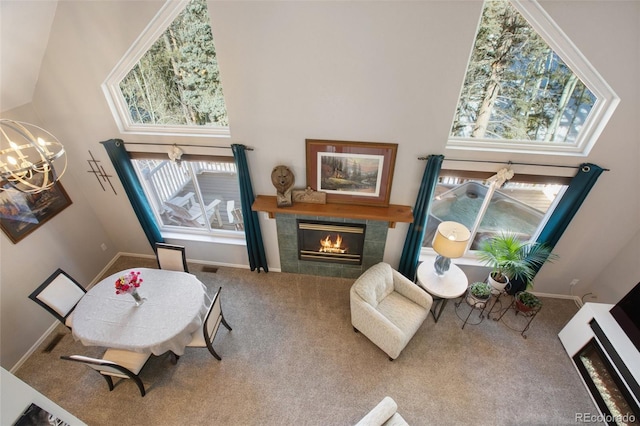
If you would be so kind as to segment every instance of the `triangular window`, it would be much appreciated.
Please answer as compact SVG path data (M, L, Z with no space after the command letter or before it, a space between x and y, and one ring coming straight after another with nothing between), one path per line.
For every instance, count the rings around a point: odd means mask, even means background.
M227 114L206 0L168 1L116 67L103 85L104 90L121 131L127 133L224 135L229 135Z
M447 148L459 149L502 151L555 154L587 155L620 100L613 91L537 3L503 0L486 0L455 114Z

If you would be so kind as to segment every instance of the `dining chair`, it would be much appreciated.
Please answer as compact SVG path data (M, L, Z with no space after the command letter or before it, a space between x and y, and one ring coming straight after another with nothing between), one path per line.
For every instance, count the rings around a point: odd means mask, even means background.
M163 243L156 243L155 246L157 261L160 269L184 272L189 272L186 259L185 246L174 245Z
M71 361L80 362L95 370L103 376L107 382L109 387L109 392L114 389L113 377L125 379L131 379L135 382L139 389L142 397L146 395L145 387L139 376L139 373L150 357L151 353L140 353L118 349L108 349L104 354L102 358L95 358L79 355L61 356L61 359Z
M206 315L202 329L195 332L192 337L192 341L186 347L206 347L209 351L216 359L221 360L221 358L213 348L213 341L221 323L230 331L233 330L226 321L222 313L220 297L221 286L215 295Z
M57 319L70 329L72 328L73 312L74 308L86 293L86 289L82 287L79 283L59 267L47 280L34 290L28 297L49 312Z

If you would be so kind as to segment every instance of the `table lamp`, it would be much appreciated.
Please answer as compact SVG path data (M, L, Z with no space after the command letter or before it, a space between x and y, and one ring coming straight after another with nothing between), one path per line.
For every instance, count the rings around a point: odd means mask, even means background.
M459 258L465 253L467 244L471 234L469 230L463 225L459 223L451 221L446 221L439 224L433 240L432 246L437 255L434 265L435 271L437 275L442 276L450 268L451 258Z

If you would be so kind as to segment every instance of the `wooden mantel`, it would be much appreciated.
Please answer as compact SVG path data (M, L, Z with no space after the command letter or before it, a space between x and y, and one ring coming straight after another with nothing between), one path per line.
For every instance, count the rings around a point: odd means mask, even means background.
M293 206L287 207L278 207L276 201L276 196L272 196L258 195L252 206L252 211L263 212L267 212L270 218L274 218L276 213L283 214L293 214L328 217L336 217L356 219L385 221L389 222L389 228L395 228L396 222L409 223L413 223L413 215L411 206L395 205L389 205L388 207L368 206L345 204L338 204L334 203L328 204L302 203L296 202Z

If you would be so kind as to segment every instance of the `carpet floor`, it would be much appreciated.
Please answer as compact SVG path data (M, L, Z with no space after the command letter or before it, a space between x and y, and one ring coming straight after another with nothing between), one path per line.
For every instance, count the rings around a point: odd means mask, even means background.
M143 399L132 380L121 380L110 393L105 381L94 371L82 365L60 360L61 355L80 354L100 357L106 348L86 347L74 340L70 332L61 324L14 374L91 426L108 425L347 425L355 423L387 395L397 402L399 412L410 425L576 425L576 414L598 412L556 335L578 309L572 300L545 298L542 310L534 319L524 339L520 333L527 319L508 310L501 320L481 319L474 310L463 330L462 326L470 306L448 302L437 324L430 315L396 361L392 361L363 335L354 331L350 323L349 290L353 280L274 272L262 273L220 266L214 273L202 265L190 264L190 269L206 286L211 296L222 285L221 301L224 314L233 331L221 327L213 344L222 360L218 361L204 348L188 348L175 366L168 355L152 356L140 375L148 391ZM157 267L153 259L121 256L104 276L132 267ZM47 346L60 337L53 349Z

